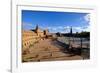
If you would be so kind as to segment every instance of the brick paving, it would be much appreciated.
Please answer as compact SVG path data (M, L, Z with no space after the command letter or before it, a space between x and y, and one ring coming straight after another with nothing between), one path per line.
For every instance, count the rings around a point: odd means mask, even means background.
M22 62L32 62L47 61L53 61L68 60L82 60L83 58L81 56L77 55L70 56L69 52L68 54L66 50L66 52L62 52L66 49L68 48L65 47L61 45L63 44L61 44L57 41L50 39L43 39L45 40L40 40L40 41L34 44L28 49L29 51L30 52L24 55L22 55Z

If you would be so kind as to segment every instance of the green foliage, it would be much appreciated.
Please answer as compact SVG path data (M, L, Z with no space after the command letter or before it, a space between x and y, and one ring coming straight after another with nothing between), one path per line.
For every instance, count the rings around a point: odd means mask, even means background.
M90 37L90 32L85 32L87 31L79 33L79 36L82 37Z

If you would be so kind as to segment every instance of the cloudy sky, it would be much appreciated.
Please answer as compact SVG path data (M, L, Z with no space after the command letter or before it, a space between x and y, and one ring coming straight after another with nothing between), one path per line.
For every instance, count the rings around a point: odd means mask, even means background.
M70 28L71 26L73 30L73 32L74 32L89 31L90 27L89 21L90 23L89 13L82 13L68 12L52 12L48 11L50 12L46 11L34 11L26 10L22 10L22 24L23 30L28 30L33 29L37 26L35 25L39 25L40 29L49 29L49 32L56 33L54 32L59 32L64 33L69 32Z

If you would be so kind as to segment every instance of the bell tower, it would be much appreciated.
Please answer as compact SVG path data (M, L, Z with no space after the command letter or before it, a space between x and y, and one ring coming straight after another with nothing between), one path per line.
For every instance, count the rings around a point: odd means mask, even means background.
M37 23L35 30L36 33L38 33L38 30L39 28Z
M74 34L73 33L72 30L72 26L71 25L70 31L70 35Z

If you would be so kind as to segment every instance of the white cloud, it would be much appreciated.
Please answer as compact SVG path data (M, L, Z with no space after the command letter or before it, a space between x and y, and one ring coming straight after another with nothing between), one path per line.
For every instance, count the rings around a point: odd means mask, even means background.
M51 29L51 33L52 31L55 32L68 32L68 30L69 26L63 27L65 26L55 26L57 27L53 26L55 27L47 27L50 31Z
M72 30L73 28L73 32L79 32L86 31L90 31L90 26L83 26L81 27L73 27Z
M55 32L54 33L58 32L65 33L69 33L70 31L71 26L58 26L54 27L56 26L52 27L54 26L51 27L50 26L46 27L46 29L47 29L51 32ZM73 33L85 31L89 31L90 30L90 26L89 25L87 26L81 26L83 27L79 26L80 27L73 26L72 29ZM33 25L29 23L21 23L23 24L23 28L28 30L31 29L32 29ZM44 27L41 27L39 28L43 28L44 31L45 28ZM33 29L34 29L34 28L33 27Z
M70 32L70 28L71 28L70 26L63 27L65 26L59 26L55 27L48 27L48 29L52 32L57 32L66 33ZM73 28L72 26L72 31L75 33L76 32L89 31L90 29L90 27L88 26L81 26L83 27L79 26L81 27L76 27L74 26Z
M34 26L32 24L28 23L22 22L22 25L25 26Z
M90 14L86 14L85 16L79 18L78 21L82 22L81 23L81 24L88 25L90 24Z
M83 30L88 31L90 31L90 26L85 26L87 27L83 27Z
M22 25L23 29L27 30L32 29L33 25L29 23L22 22Z
M90 20L90 14L88 14L84 16L85 21L89 22Z

